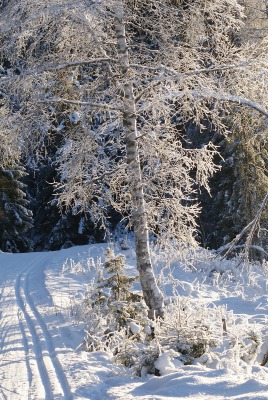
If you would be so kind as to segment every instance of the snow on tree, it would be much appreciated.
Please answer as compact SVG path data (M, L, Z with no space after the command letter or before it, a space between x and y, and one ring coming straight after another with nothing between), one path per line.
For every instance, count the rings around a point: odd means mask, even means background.
M223 158L218 161L222 169L216 173L211 181L211 196L202 195L201 200L202 206L201 223L202 239L205 246L216 248L226 244L235 238L254 218L267 192L267 149L267 121L261 119L248 108L243 110L239 107L234 106L230 116L225 120L230 130L228 136L221 135L217 132L207 130L205 141L209 138L218 146L219 151ZM248 41L262 46L268 27L268 19L265 15L265 2L258 0L245 0L245 13L248 18L241 30L236 36L235 41L242 44ZM265 249L267 245L267 207L261 215L260 228L254 238L253 244L260 246L258 251L251 251L251 255L259 259L265 254L261 249ZM244 96L250 96L251 86L244 86ZM195 137L195 141L202 142L202 134L199 138ZM262 87L266 90L265 81Z
M243 25L243 9L237 1L208 1L198 0L188 3L177 1L132 1L114 0L94 2L88 1L50 1L45 5L19 1L4 10L5 20L2 31L3 54L19 72L19 79L12 70L0 83L10 94L20 94L25 127L24 140L36 134L39 138L46 128L49 115L65 105L65 119L73 122L58 158L61 181L58 185L59 205L79 210L89 208L94 221L105 220L105 210L111 205L129 220L129 226L133 226L136 242L137 264L144 296L151 318L163 315L163 297L156 283L150 256L149 232L158 237L160 243L170 243L177 247L195 244L196 219L199 209L196 199L196 191L201 185L208 189L208 180L216 168L212 162L217 149L210 143L200 149L190 149L183 146L183 133L186 122L193 119L197 125L207 118L215 129L225 132L224 121L234 104L252 108L253 112L268 116L265 106L267 99L266 81L267 41L257 45L253 43L235 47L231 38ZM64 70L65 85L58 87L55 83Z
M32 249L32 244L29 236L29 232L32 227L32 214L29 208L29 202L26 198L26 185L22 182L26 174L24 169L21 164L22 145L20 139L19 128L16 124L19 118L15 113L11 114L11 108L16 110L16 103L15 99L10 99L4 89L0 94L0 188L0 250L10 252L25 252Z
M0 222L1 226L0 237L0 247L2 251L11 252L25 252L31 250L31 240L26 234L32 226L32 214L28 207L28 202L24 191L25 187L21 181L24 174L23 167L17 167L13 170L0 167Z
M222 168L220 172L216 174L212 180L212 198L207 200L205 209L203 209L203 220L209 223L215 224L213 233L208 240L209 244L217 248L233 240L242 230L246 226L253 220L267 192L268 179L267 172L267 124L264 124L262 120L252 116L249 112L234 110L231 123L232 131L228 138L222 137L220 143L221 153L224 158L221 162ZM260 227L254 239L254 244L266 248L267 244L267 207L261 216ZM255 255L258 259L261 255L258 251Z

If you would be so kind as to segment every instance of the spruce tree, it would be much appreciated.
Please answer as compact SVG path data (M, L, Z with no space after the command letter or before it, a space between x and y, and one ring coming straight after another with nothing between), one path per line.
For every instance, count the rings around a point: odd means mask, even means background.
M214 140L218 147L222 158L218 157L217 161L222 168L211 178L210 184L211 188L210 196L203 191L200 198L202 203L202 210L199 221L200 231L199 239L204 246L215 249L227 244L235 238L254 218L267 192L268 182L268 178L267 174L268 166L267 126L258 119L251 116L246 113L236 112L236 126L232 125L232 130L228 137L218 134L214 134ZM254 244L260 246L267 252L268 239L267 235L268 211L266 207L261 216L260 229L254 239ZM254 256L259 258L261 253L255 252Z
M26 198L25 190L26 188L21 179L25 176L24 170L20 165L14 169L5 169L0 166L0 223L1 227L0 234L0 247L2 251L11 252L24 252L29 251L33 248L28 234L33 222L32 218L32 214L28 207L29 202Z
M203 245L212 248L217 248L231 241L254 218L267 192L268 182L268 167L267 124L263 121L253 112L249 110L242 110L232 106L225 120L229 128L228 137L212 130L208 129L202 143L212 140L217 145L222 158L217 157L217 161L221 168L211 179L210 183L211 189L211 198L204 192L201 197L202 211L199 222L200 232L199 238ZM266 40L268 29L268 21L265 2L258 0L245 0L241 2L245 7L244 12L247 17L247 21L237 35L233 45L238 48L247 41L258 46L260 51ZM260 229L254 240L254 244L260 246L267 252L268 241L267 232L268 212L267 207L261 215ZM259 258L261 254L257 251L251 252L252 256ZM263 87L260 91L260 97L263 90L267 92L267 86L263 81ZM251 83L248 87L244 87L245 92L250 89Z

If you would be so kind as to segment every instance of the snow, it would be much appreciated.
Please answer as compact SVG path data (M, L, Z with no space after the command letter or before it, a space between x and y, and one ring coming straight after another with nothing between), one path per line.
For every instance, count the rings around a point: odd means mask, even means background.
M171 294L175 284L177 294L182 297L195 299L201 307L209 306L212 310L218 309L227 320L227 330L238 337L239 331L256 328L263 340L256 355L239 361L231 351L224 331L221 347L212 352L203 354L193 365L184 365L179 359L179 354L172 350L163 351L154 363L161 376L147 375L143 369L142 377L134 377L130 370L114 363L113 355L105 351L85 352L82 345L85 326L81 318L81 302L91 279L97 276L98 268L102 261L107 244L95 244L51 252L16 254L0 253L0 399L16 400L89 399L94 400L117 399L164 400L183 399L206 400L259 400L268 398L268 368L260 365L268 348L267 315L268 304L267 287L267 266L246 267L238 272L236 260L215 262L212 267L210 261L199 264L195 263L195 268L184 268L178 263L174 263L167 274L163 268L158 280L167 297ZM127 262L127 274L135 275L135 260L133 248L124 251ZM140 334L140 324L131 321L130 328L133 334ZM246 338L243 343L245 352L252 343ZM160 273L161 264L159 260L157 273Z
M155 362L155 366L159 371L161 376L169 374L174 372L179 367L183 365L183 363L175 358L174 362L173 360L173 356L177 357L180 354L175 354L170 350L168 351L164 351L158 358Z
M135 334L139 333L141 329L140 325L136 324L135 322L131 321L129 324L130 329L133 334Z
M70 122L75 123L77 123L80 119L81 118L79 113L74 111L75 112L73 112L69 114L69 118ZM78 83L79 86L79 82L77 81L75 82Z

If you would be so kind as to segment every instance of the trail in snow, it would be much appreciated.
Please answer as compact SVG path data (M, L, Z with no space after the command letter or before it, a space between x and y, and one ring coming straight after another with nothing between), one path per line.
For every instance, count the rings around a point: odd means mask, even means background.
M82 320L76 320L75 315L85 295L87 286L96 274L98 265L107 245L84 246L48 253L10 254L0 253L0 400L138 400L268 400L268 367L262 367L257 363L235 370L228 367L208 368L203 365L184 366L159 377L148 376L141 378L133 378L128 369L114 363L112 354L102 351L86 353L81 348L85 326ZM242 284L235 280L228 282L235 287L232 292L222 285L204 283L204 278L210 271L186 271L178 264L172 272L172 276L179 279L178 295L200 299L204 299L212 304L227 307L242 316L248 315L248 321L259 323L263 327L262 332L267 332L268 294L267 296L268 269L257 269L251 276L255 284L246 285L248 275L245 269ZM62 274L63 263L67 258L75 260L88 260L90 256L92 268L87 266L84 271L74 268L75 262ZM128 272L133 276L135 261L135 255L131 249L125 252ZM165 283L164 290L169 296L169 284ZM228 322L229 330L233 319ZM241 296L242 287L244 291Z
M16 289L15 287L16 277L19 271L25 269L25 265L22 257L5 254L1 254L0 277L1 290L0 307L1 311L0 332L1 343L0 358L0 385L1 395L3 399L19 399L23 396L29 399L30 387L33 383L34 367L34 359L30 360L29 355L30 347L28 342L26 329L24 326L20 311L16 303ZM35 390L35 396L41 396L40 390ZM35 389L40 387L38 382Z
M57 377L58 381L60 385L65 399L67 400L71 400L73 397L71 393L69 385L61 365L57 357L53 342L48 329L45 322L38 311L33 302L30 294L28 286L29 280L29 276L30 272L28 272L25 277L23 288L26 301L30 308L35 318L37 323L41 329L41 335L44 339L45 347L47 349L48 353L50 359Z
M37 329L32 319L29 314L26 310L26 306L23 298L20 293L21 287L21 283L22 275L19 276L16 282L15 290L17 303L26 323L30 333L33 345L32 348L37 365L40 377L44 388L45 396L46 400L50 400L53 398L51 385L46 365L43 354L41 342L37 333ZM23 332L24 344L24 348L26 344L28 350L28 342L26 335ZM27 363L28 356L28 352L26 350L26 360L27 366L30 370L29 362ZM31 376L33 374L28 372ZM19 325L23 326L22 323Z
M60 399L72 400L73 396L63 369L59 360L48 328L43 318L34 303L29 288L29 281L33 279L32 274L34 270L39 272L39 279L34 283L41 293L45 291L41 277L48 257L44 257L44 253L33 258L30 262L30 256L20 257L15 255L5 256L6 260L12 260L14 278L2 281L0 292L1 319L0 330L1 345L0 350L1 361L0 368L1 378L0 391L2 397L12 400L13 398L38 400L43 399L47 400ZM7 270L8 275L12 274L11 270ZM0 274L3 278L3 267ZM20 262L25 258L25 263ZM6 387L4 382L8 383ZM21 272L17 273L20 268Z

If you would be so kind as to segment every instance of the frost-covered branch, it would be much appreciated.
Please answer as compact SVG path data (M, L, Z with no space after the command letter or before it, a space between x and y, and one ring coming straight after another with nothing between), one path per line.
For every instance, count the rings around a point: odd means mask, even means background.
M76 100L72 100L61 98L53 98L49 99L39 100L36 102L41 103L58 103L71 104L81 106L85 106L99 109L103 109L117 111L122 111L122 107L111 106L111 105L104 102L102 103L98 103L83 101Z
M98 176L99 177L96 177L92 179L92 183L96 183L100 181L104 178L112 175L116 175L118 172L122 171L122 166L118 166L120 167L114 169L111 171L106 171Z
M160 71L170 74L166 76L161 75L159 76L154 76L152 84L157 83L156 81L160 81L177 80L181 79L187 76L193 76L206 73L226 71L241 68L251 64L249 61L243 61L237 64L224 65L226 64L206 68L202 68L190 70L185 72L179 73L174 69L172 69L164 65L155 66L143 65L134 64L130 64L130 67L135 68L142 70L147 70L155 72Z
M185 93L181 91L172 90L168 93L168 97L173 100L178 100L183 99L189 95L195 98L211 99L216 100L221 102L234 103L241 105L244 105L253 109L257 111L267 117L268 117L268 111L262 105L247 98L240 96L233 95L228 93L220 92L214 92L206 90L191 90Z
M249 231L246 241L244 245L242 245L246 254L248 254L248 252L250 248L254 248L255 247L251 245L253 238L253 236L256 230L258 224L260 220L261 215L266 207L267 207L268 201L268 192L262 202L261 206L259 208L254 219L245 227L243 229L231 242L220 249L219 254L223 254L224 252L224 257L223 255L222 259L226 258L233 250L240 247L236 245L240 241L247 231ZM257 246L259 251L260 247L258 246Z
M22 75L33 75L37 73L40 73L48 71L59 71L61 70L79 66L96 65L103 63L112 62L116 62L116 60L111 58L94 58L96 59L71 61L70 62L59 64L48 64L37 70L31 70L27 71Z
M244 105L256 110L257 111L267 117L268 117L268 111L259 104L249 99L240 96L232 95L232 94L217 92L219 93L203 90L205 91L191 91L191 94L196 97L204 98L213 99L223 102L227 102L239 104L240 105Z
M190 76L197 76L203 74L209 74L215 72L222 72L244 68L250 65L252 63L249 61L243 61L237 64L225 65L225 64L212 67L195 69L180 73L173 69L168 68L164 65L154 67L143 65L131 64L130 66L141 70L146 69L156 72L157 71L161 71L169 75L154 76L152 81L148 85L147 87L137 94L135 98L137 102L143 97L145 93L151 90L155 87L159 85L159 82L178 81Z
M73 12L71 14L73 18L78 20L81 24L82 21L86 26L92 37L96 46L99 50L102 55L108 59L105 64L108 72L111 77L113 76L113 72L110 64L110 60L108 56L107 57L107 52L103 46L100 39L95 31L92 27L87 17L83 15L78 15L77 13ZM107 10L106 11L107 15L111 13Z
M96 59L86 60L70 61L66 63L58 64L52 63L43 65L43 66L36 69L23 70L19 75L15 74L6 75L2 75L0 79L0 83L7 82L16 79L21 79L24 77L38 76L38 74L42 74L44 72L55 72L72 68L80 66L86 66L91 65L95 66L101 64L107 64L107 62L116 62L116 60L109 58L94 58Z
M16 69L36 70L35 76L18 76L14 84L6 78L0 79L9 94L6 118L20 115L19 131L33 140L33 132L41 135L45 144L53 135L59 124L63 127L60 134L65 135L63 147L56 152L60 179L59 205L90 212L96 222L104 219L106 210L112 207L123 216L128 218L129 226L133 226L136 237L138 268L142 273L151 269L148 231L158 238L158 243L166 246L171 243L177 250L183 245L196 246L198 206L198 187L208 188L209 177L218 169L214 162L218 150L211 145L188 149L187 123L195 124L196 132L202 131L203 121L208 121L213 130L222 133L227 131L224 109L231 103L247 105L268 117L264 106L267 102L267 44L260 48L241 45L237 48L229 33L238 33L244 18L242 8L236 0L228 1L216 0L187 2L187 10L182 1L156 0L140 1L111 0L94 2L68 1L68 9L59 11L56 16L41 5L42 12L36 14L35 19L26 21L27 5L32 13L34 0L23 1L24 10L19 1L9 3L20 22L20 29L10 28L9 35L0 35L3 58L9 60L11 66L5 73L16 73ZM68 68L82 65L84 60L92 60L91 68ZM43 107L44 104L58 103L60 107ZM71 120L79 107L79 120ZM60 0L52 0L55 5L63 4ZM218 107L211 107L211 102L220 103ZM154 293L149 283L149 297ZM258 99L262 106L249 99ZM39 70L46 70L50 72L37 74ZM162 307L152 307L152 313ZM116 123L110 123L116 117Z

